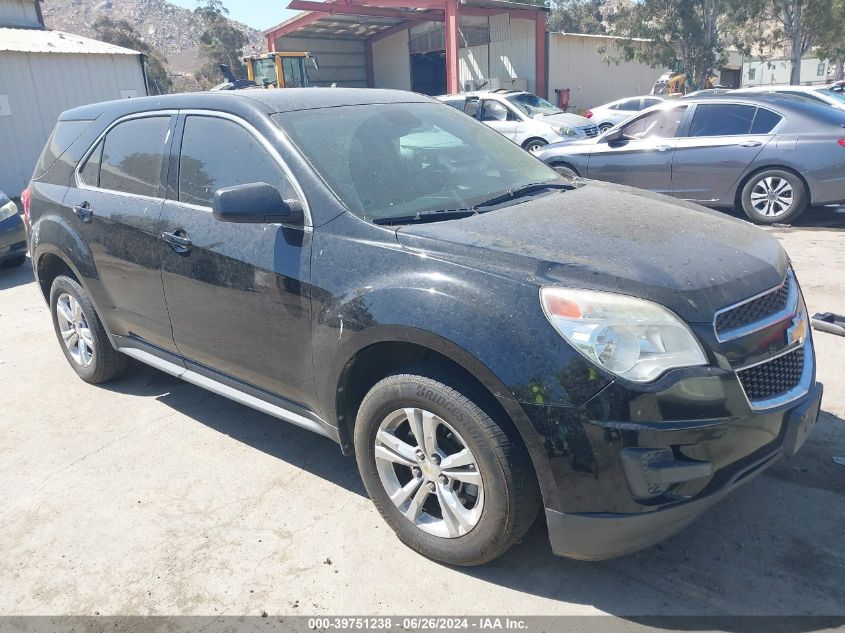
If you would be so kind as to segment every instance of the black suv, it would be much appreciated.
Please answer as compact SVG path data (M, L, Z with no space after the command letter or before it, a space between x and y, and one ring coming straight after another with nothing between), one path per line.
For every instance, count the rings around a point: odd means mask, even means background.
M510 141L444 104L406 92L345 89L287 89L175 95L84 106L62 115L30 185L32 262L64 353L81 378L94 384L120 376L131 357L256 409L327 436L356 457L367 492L402 541L428 557L466 566L493 560L524 534L543 505L555 553L593 560L635 551L674 533L741 482L799 448L817 417L821 398L805 306L788 258L776 240L745 223L658 195L610 184L572 184Z

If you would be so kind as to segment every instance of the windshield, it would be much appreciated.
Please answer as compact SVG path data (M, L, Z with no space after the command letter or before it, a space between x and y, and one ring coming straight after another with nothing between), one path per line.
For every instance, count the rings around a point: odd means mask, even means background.
M529 117L533 117L537 115L551 115L564 113L564 111L545 100L533 94L525 93L507 97L508 101Z
M555 172L508 139L451 107L437 103L399 103L334 107L276 114L272 117L288 135L322 178L349 210L365 219L374 221L434 211L466 209L527 184L563 181Z
M824 89L817 91L820 93L829 98L836 100L837 102L845 104L845 97L842 93L838 92L828 89Z

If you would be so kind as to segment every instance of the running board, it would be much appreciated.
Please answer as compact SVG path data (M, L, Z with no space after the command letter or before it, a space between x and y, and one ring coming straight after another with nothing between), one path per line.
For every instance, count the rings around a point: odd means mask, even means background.
M230 386L140 349L132 347L119 347L118 351L141 362L207 390L244 405L318 434L334 439L327 429L318 422L274 404L270 403Z

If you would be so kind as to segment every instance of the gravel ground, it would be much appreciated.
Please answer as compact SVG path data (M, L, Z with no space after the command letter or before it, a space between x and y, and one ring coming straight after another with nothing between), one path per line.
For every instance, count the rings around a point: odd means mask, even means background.
M642 615L823 614L845 617L845 467L833 463L832 456L845 456L845 338L816 332L819 378L826 386L822 418L798 456L782 461L725 500L681 534L645 552L612 561L588 564L552 556L542 521L504 557L480 569L454 569L428 561L401 545L365 496L353 459L343 458L333 442L278 421L146 367L135 365L126 378L100 388L84 384L67 366L52 331L49 315L28 267L0 271L0 379L4 394L0 423L0 614L289 614L612 614L634 624ZM845 312L845 214L817 208L802 227L770 229L790 253L811 310Z

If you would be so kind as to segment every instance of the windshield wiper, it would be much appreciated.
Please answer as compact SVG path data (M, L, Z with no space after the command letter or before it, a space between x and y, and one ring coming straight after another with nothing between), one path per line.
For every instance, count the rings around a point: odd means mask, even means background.
M536 191L540 191L546 189L559 189L570 190L576 188L571 184L567 183L545 182L540 182L536 183L531 183L519 186L508 190L504 193L477 204L472 208L476 209L492 206L518 198Z
M421 211L413 215L378 218L371 219L373 223L379 225L395 225L419 223L426 223L463 218L478 214L474 209L462 208L458 209L449 209Z

